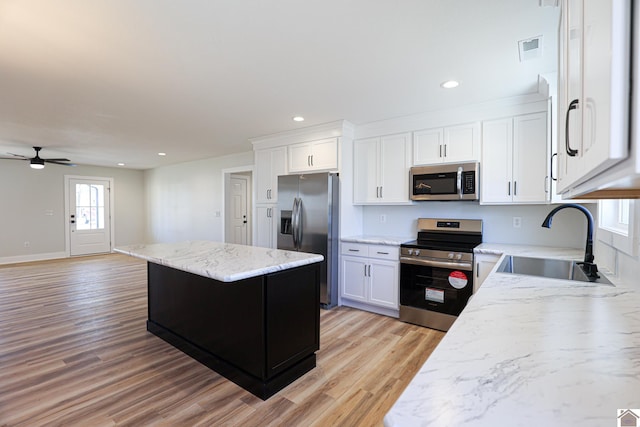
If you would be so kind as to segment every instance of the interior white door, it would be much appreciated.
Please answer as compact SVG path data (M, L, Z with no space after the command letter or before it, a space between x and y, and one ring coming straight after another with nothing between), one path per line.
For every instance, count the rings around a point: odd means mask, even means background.
M73 256L111 252L110 207L110 186L108 180L75 179L70 179L68 192L69 196L69 213L70 255Z
M248 192L247 188L248 184L248 176L231 175L230 180L230 217L228 222L229 232L228 234L229 238L228 243L242 244L246 245L248 241L248 233L247 202Z

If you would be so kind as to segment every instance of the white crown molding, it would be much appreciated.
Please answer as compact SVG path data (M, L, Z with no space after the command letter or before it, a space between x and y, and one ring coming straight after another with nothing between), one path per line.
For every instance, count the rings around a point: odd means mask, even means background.
M353 125L345 120L339 120L337 121L311 126L278 133L252 138L248 141L253 145L254 149L268 148L278 146L288 145L293 143L306 142L328 138L346 136L353 136Z

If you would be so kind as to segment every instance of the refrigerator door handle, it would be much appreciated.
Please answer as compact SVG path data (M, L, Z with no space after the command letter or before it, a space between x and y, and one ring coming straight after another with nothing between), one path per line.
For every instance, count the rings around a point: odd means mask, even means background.
M296 239L296 246L297 250L301 250L302 241L303 237L302 230L301 218L303 206L302 205L302 199L297 197L296 222L296 227L294 232L297 234Z
M294 198L292 209L291 222L292 233L291 233L293 241L293 245L294 249L297 249L297 231L296 233L297 227L297 198Z

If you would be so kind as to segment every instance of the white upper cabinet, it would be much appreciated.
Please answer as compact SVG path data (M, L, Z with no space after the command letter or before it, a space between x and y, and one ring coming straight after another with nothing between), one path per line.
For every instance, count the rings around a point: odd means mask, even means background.
M402 134L358 140L354 141L354 204L409 204L409 171L411 160L411 133Z
M437 163L475 161L479 159L480 155L480 146L479 142L480 132L480 124L476 122L466 124L423 130L414 132L413 157L413 165L425 165Z
M323 170L330 170L338 168L338 142L337 138L330 138L321 140L295 144L289 146L289 172L293 173Z
M549 199L549 183L547 154L548 150L546 122L546 113L542 112L483 122L483 136L480 185L481 191L480 203L485 204L540 203L546 203Z
M276 148L256 150L255 153L256 177L255 181L256 191L256 203L277 203L277 176L286 174L286 147L276 147Z
M582 183L625 159L629 156L629 99L630 47L631 37L630 28L631 2L627 0L563 0L559 39L558 136L560 149L558 153L558 191L563 192Z

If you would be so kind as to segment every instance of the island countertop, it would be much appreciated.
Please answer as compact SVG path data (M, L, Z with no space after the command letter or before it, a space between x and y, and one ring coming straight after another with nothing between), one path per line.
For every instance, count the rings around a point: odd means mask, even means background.
M385 417L384 424L388 427L465 425L470 426L531 425L562 426L571 425L590 426L615 425L619 409L640 408L640 295L637 288L623 285L611 286L494 272L490 274L438 346Z
M170 243L141 244L118 247L113 251L144 259L148 261L224 282L231 282L272 273L283 270L324 261L323 255L243 245L206 241L186 241L188 242Z

